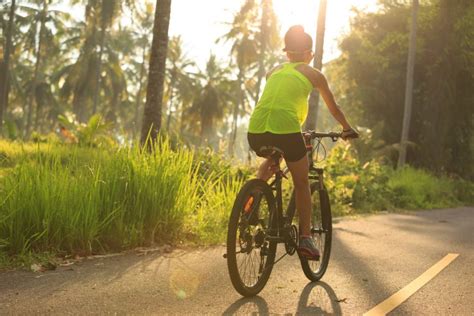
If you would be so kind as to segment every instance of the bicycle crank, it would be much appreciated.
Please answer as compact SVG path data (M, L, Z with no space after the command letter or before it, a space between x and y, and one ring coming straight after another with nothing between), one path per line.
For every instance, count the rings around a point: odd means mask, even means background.
M287 254L292 255L296 252L298 244L298 230L296 226L297 225L291 225L288 230L287 237L285 243L285 249L287 253Z

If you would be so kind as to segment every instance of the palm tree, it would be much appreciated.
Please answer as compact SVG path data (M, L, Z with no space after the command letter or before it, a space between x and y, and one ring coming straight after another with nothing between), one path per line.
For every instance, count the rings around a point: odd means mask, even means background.
M24 83L23 88L26 92L26 98L25 102L26 106L24 113L26 114L25 135L28 137L32 129L37 130L41 128L41 123L46 122L45 118L50 118L53 112L57 112L58 103L53 92L53 78L57 69L61 67L64 63L66 54L62 45L61 41L67 37L69 32L69 27L68 22L72 19L68 13L58 10L54 6L50 6L51 0L42 0L35 3L23 3L18 6L18 11L22 14L18 18L19 39L21 44L21 51L18 57L14 71L18 76L21 72L15 71L19 68L19 64L28 66L33 69L32 73L28 76L24 76L20 81ZM30 60L34 60L34 64L31 64Z
M61 79L65 82L61 88L63 97L68 101L72 100L72 108L79 122L86 122L89 113L98 111L97 107L101 91L105 93L111 89L110 85L115 81L115 86L114 91L118 92L117 88L125 89L123 84L116 84L123 79L117 78L106 80L110 87L104 85L101 74L123 76L123 72L120 67L120 61L114 56L118 56L115 44L117 36L121 36L119 31L108 31L113 24L124 1L114 0L106 0L102 1L92 0L88 0L85 8L85 23L80 23L73 31L77 34L70 39L70 45L76 47L79 51L79 56L75 57L75 61L64 68ZM104 70L102 61L104 54L108 56L108 63L114 63L113 66L106 66ZM109 105L114 106L118 96L116 93L113 97ZM99 28L100 33L96 32ZM107 112L106 108L102 109Z
M238 70L237 78L238 90L238 100L235 104L233 113L232 126L232 130L231 137L229 143L229 153L232 158L234 155L234 151L235 143L237 136L237 132L239 112L245 107L246 99L244 84L247 70L257 59L256 48L256 42L248 37L244 37L240 42L236 42L234 48L235 48L234 52Z
M143 87L145 83L146 62L149 52L149 35L151 32L153 25L153 6L151 2L146 2L143 12L135 9L135 17L134 21L138 20L140 22L134 25L134 29L137 30L135 34L136 38L136 45L141 48L141 60L138 62L132 59L131 64L135 65L134 73L139 75L134 78L138 86L135 97L135 101L132 131L133 139L135 139L137 133L140 133L141 127L139 114L141 113L141 106L143 98Z
M279 34L278 20L273 9L273 0L261 0L260 27L256 37L258 41L259 50L258 63L258 69L255 76L257 78L254 92L252 95L255 106L260 96L260 92L263 78L266 73L265 69L271 69L274 65L276 61L274 56L276 51L280 45L281 40Z
M69 41L69 46L79 50L79 55L72 64L65 67L62 72L63 78L65 82L61 88L61 94L67 102L72 96L72 109L76 117L79 122L86 122L87 118L87 101L90 96L90 90L95 92L98 85L96 76L97 72L96 69L98 65L96 53L97 41L97 30L99 22L99 0L87 0L84 13L84 22L80 22L71 30L74 34ZM85 2L82 0L71 0L72 4Z
M237 78L238 92L239 90L238 100L235 104L232 116L232 124L229 145L229 152L232 157L234 154L234 149L238 131L238 118L241 113L246 113L245 107L249 96L256 105L259 97L263 78L265 75L265 68L270 68L275 64L276 60L273 56L280 43L278 21L273 9L273 4L272 0L261 0L258 4L256 0L246 0L240 10L235 16L228 33L223 36L224 40L233 42L231 53L233 57L233 60L238 70ZM255 67L256 69L255 74L248 75Z
M256 32L254 26L256 24L258 12L255 0L246 0L240 10L235 16L228 33L224 35L221 39L232 42L231 54L234 62L238 70L237 78L238 92L238 101L235 103L232 116L232 124L228 148L230 156L234 156L234 146L237 135L237 130L239 111L245 106L246 98L244 87L244 83L246 78L246 74L250 66L256 62L258 58L257 51L258 44L256 38Z
M195 97L191 107L183 112L183 116L182 121L187 123L187 130L196 130L197 124L194 123L199 120L199 143L202 145L207 145L217 151L217 141L216 124L217 120L222 118L230 104L235 100L231 93L234 87L233 82L228 79L229 73L228 69L220 66L215 56L212 53L206 65L205 71L200 71L197 77L200 79L201 83L194 85L193 94L198 96ZM185 121L184 117L188 118Z
M69 48L73 47L79 51L79 56L74 58L74 62L65 67L62 78L65 82L61 89L63 98L68 102L72 97L72 108L79 122L86 122L89 112L96 112L100 89L104 87L100 84L101 76L101 61L103 56L107 38L106 33L107 28L113 23L117 14L120 2L109 0L102 1L96 0L71 0L73 4L86 2L85 5L84 22L78 22L71 31L74 35L68 40Z
M182 49L182 40L180 36L178 36L170 39L167 58L168 65L167 69L168 75L165 81L167 100L168 101L166 127L167 131L170 132L170 126L173 112L178 112L178 103L175 104L176 99L185 99L190 94L186 92L193 86L195 80L193 80L192 75L188 70L189 67L195 66L194 62L187 58Z
M43 0L43 6L41 11L37 10L38 16L35 20L35 24L41 24L40 26L38 38L38 42L35 54L35 64L34 68L33 81L32 81L27 110L27 119L25 133L26 138L29 138L32 123L33 105L35 99L38 82L39 78L42 59L41 52L42 54L45 37L46 27L46 21L48 14L48 0ZM34 31L36 31L36 25L34 27ZM36 107L38 108L38 103L36 103Z
M1 72L0 79L0 134L3 126L3 114L5 110L8 106L9 82L10 58L10 54L12 46L12 42L14 21L16 6L16 1L12 0L10 7L9 18L7 30L5 50L2 63L0 65Z
M127 99L127 83L126 76L121 66L120 61L121 60L119 50L117 46L121 43L111 43L111 47L108 51L108 62L102 66L102 72L106 74L102 80L102 87L104 94L111 97L106 104L108 103L108 109L102 109L107 120L114 123L118 122L119 109L118 107L123 101Z
M116 17L119 10L120 4L120 0L102 0L99 10L100 10L100 31L99 48L97 64L95 72L95 80L96 84L94 92L93 101L92 116L97 112L97 107L101 85L101 74L102 62L104 51L105 41L106 37L106 33L108 29L113 23Z
M164 91L164 84L166 68L166 62L168 43L168 32L170 20L171 0L157 0L156 3L154 24L153 31L153 37L149 67L149 71L146 102L144 112L141 139L142 144L146 143L149 135L151 141L155 141L161 127L163 95Z

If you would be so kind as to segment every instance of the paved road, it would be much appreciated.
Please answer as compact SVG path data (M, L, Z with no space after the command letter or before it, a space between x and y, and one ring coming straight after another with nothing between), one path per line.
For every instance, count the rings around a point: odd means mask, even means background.
M459 209L426 211L404 214L381 214L358 219L344 220L335 223L334 249L329 268L323 282L312 284L307 282L296 257L286 258L276 266L266 287L259 296L251 299L241 299L230 284L225 261L222 257L224 247L194 250L176 250L167 254L154 253L140 256L134 253L108 258L86 260L79 264L44 273L18 272L0 272L0 314L212 314L330 314L361 315L409 283L449 253L460 253L459 257L425 286L392 312L391 315L474 315L474 208Z

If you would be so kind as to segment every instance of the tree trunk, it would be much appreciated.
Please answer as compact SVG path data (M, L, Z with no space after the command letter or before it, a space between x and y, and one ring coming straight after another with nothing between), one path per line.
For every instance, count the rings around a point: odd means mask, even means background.
M200 134L200 147L205 146L211 146L214 150L214 148L211 143L211 139L213 128L214 123L213 122L213 117L206 111L206 107L202 106L201 105L200 114L201 127Z
M35 99L36 95L36 90L38 81L38 77L40 72L41 60L41 52L43 44L44 37L44 33L46 17L48 10L48 0L43 0L43 7L41 19L38 47L37 49L36 56L35 68L33 78L32 85L29 98L27 113L27 122L26 126L25 133L26 138L29 138L31 130L33 109L34 103L37 103Z
M139 82L139 86L136 98L135 113L134 117L135 115L134 121L135 125L133 131L133 136L134 140L137 134L140 130L139 115L139 111L141 104L141 97L143 85L143 79L145 71L145 63L147 46L145 41L144 43L142 57L142 62L140 67Z
M112 98L109 111L107 113L106 120L110 122L117 122L117 108L118 104L120 101L120 93L115 91L114 91L112 95Z
M315 49L315 55L313 63L313 67L319 70L322 70L322 64L324 44L325 29L327 2L327 0L320 0L318 19L316 36ZM310 95L309 104L309 109L308 114L305 125L305 128L309 130L315 130L317 121L319 100L320 97L318 92L315 88Z
M40 132L39 129L40 118L42 109L42 103L35 99L36 101L35 115L34 124L34 130L38 132Z
M405 101L403 123L398 164L398 169L404 166L406 159L406 154L410 123L411 118L411 114L413 91L413 78L415 62L416 46L416 39L417 21L418 7L419 5L418 0L413 0L412 17L412 22L410 36L409 50L408 54L407 73L406 80Z
M242 84L243 86L243 70L239 69L238 77L239 93L239 99L237 103L235 104L234 109L233 115L232 128L231 137L229 143L229 153L230 157L234 157L235 153L235 148L236 138L237 140L238 119L239 107L243 107L244 98Z
M144 110L142 133L141 134L141 143L145 144L149 136L151 141L155 141L161 127L164 82L166 70L166 62L168 43L168 32L170 20L171 4L171 0L156 0L154 27L153 28L153 39L152 43L149 67L149 77L148 81L146 102Z
M97 64L95 76L95 80L96 84L94 92L93 103L92 115L96 114L99 98L101 83L101 76L102 60L105 42L106 22L104 18L102 17L101 25L100 42L99 54Z
M73 105L72 105L74 113L78 122L82 123L86 121L85 98L84 93L83 91L84 87L76 87L75 90L73 100Z
M12 40L14 21L16 6L16 1L12 0L10 10L9 19L6 37L6 45L3 60L3 67L4 71L2 71L0 83L0 134L3 126L3 115L8 106L9 82L10 77L9 73L10 55L12 44Z

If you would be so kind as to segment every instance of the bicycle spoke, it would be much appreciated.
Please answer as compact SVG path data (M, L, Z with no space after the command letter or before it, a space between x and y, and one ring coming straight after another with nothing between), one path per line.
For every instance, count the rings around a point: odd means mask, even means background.
M268 279L271 270L264 270L269 257L273 262L276 244L268 244L266 236L269 225L269 217L270 211L273 206L269 205L272 192L270 187L264 182L260 180L250 180L244 187L239 194L235 204L231 218L229 234L230 239L235 246L229 247L228 260L229 270L233 284L237 291L245 296L260 290L262 286Z

